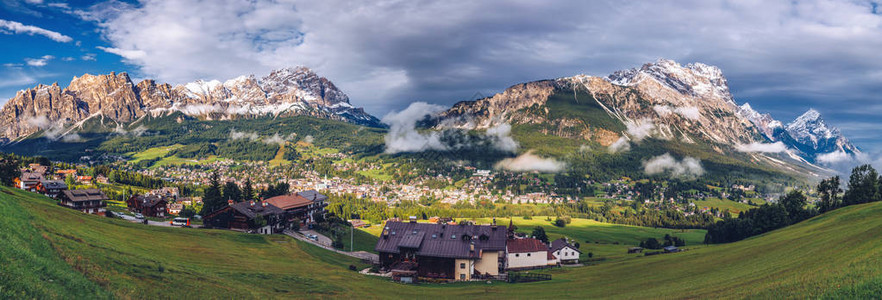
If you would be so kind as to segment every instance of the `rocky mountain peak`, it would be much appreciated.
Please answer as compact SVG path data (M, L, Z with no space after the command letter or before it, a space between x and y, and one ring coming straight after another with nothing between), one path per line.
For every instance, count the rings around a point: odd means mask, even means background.
M749 103L745 103L737 108L738 114L749 121L757 127L763 135L772 140L776 140L775 135L776 130L783 127L781 122L776 120L768 113L762 114L753 109Z
M828 126L821 116L819 112L813 109L809 109L786 126L786 130L793 138L802 143L817 146L819 141L823 139L829 139L837 137L841 135L837 128Z
M712 97L722 99L732 106L736 106L729 89L727 81L718 67L699 63L691 63L683 66L673 60L665 59L660 59L655 62L645 64L639 68L617 71L607 76L606 80L615 85L630 86L638 85L645 80L653 80L682 94L698 97Z

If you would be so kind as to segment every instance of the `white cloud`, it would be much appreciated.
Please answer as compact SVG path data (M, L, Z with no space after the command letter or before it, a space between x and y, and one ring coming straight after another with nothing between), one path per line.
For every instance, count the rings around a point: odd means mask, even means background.
M310 135L306 135L308 136L304 137L303 141L307 143L312 144L314 141L314 137Z
M694 120L698 120L700 117L700 112L697 107L691 106L677 107L673 108L667 105L654 105L653 110L660 116L665 117L675 113L687 119Z
M513 158L507 158L500 161L495 165L495 169L503 169L517 172L536 171L550 173L556 173L562 171L566 166L566 164L550 158L543 158L532 154L532 150Z
M700 160L692 157L684 157L682 161L679 161L668 153L654 157L643 163L645 174L652 175L664 173L669 173L673 176L677 177L682 176L699 176L705 173Z
M756 142L748 144L740 144L735 146L736 150L742 152L749 152L772 153L779 153L787 151L787 146L781 141L773 143L764 143Z
M84 140L79 134L75 133L71 133L61 137L62 142L71 143L81 142Z
M493 147L499 150L509 152L514 152L518 149L519 145L511 136L511 125L507 123L503 123L488 129L485 134L489 139Z
M276 132L273 136L266 138L265 137L262 141L267 144L272 144L283 145L287 142L286 138L281 136L277 133Z
M608 147L609 152L614 153L625 152L630 150L630 144L629 140L626 136L622 136L615 142Z
M651 135L655 130L655 126L651 119L643 119L639 120L631 121L626 122L627 132L636 143Z
M40 67L47 65L49 60L55 59L54 58L54 56L50 55L45 55L39 58L25 58L26 65Z
M429 150L446 150L449 148L441 142L439 133L435 131L421 133L416 130L416 123L422 119L429 115L434 115L444 110L443 106L428 104L424 102L414 102L407 108L399 112L391 112L382 118L382 122L390 126L389 131L385 137L386 153L390 154L404 152L419 152Z
M24 118L25 123L29 124L31 126L36 127L43 131L44 137L51 141L55 141L61 138L63 138L62 134L64 130L63 122L53 121L49 120L45 115L41 115L34 117L28 117Z
M855 159L855 157L849 154L842 151L836 151L834 152L818 155L816 159L819 162L823 164L830 165L845 162L851 161Z
M691 106L688 106L684 107L676 107L675 112L687 119L694 120L698 120L700 117L700 113L698 108L696 107Z
M81 60L86 61L95 61L96 59L96 54L92 53L88 53L81 56Z
M35 35L41 35L49 38L57 42L69 42L73 40L72 38L57 32L48 30L38 27L24 24L17 22L0 19L0 33L7 33Z
M230 139L232 140L245 139L249 139L250 141L254 141L258 139L259 139L259 135L256 133L250 132L241 132L234 130L236 129L231 129L230 135Z
M129 50L117 48L107 47L103 47L99 46L95 47L106 52L118 55L130 61L137 61L147 56L147 52L140 50Z

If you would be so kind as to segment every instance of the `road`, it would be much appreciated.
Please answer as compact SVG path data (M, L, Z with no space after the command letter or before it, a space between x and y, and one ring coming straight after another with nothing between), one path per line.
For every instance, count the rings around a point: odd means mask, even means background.
M310 243L330 251L360 259L369 260L374 263L379 262L379 256L376 254L363 251L349 252L338 250L330 246L332 241L331 239L312 230L302 230L301 232L285 231L284 233L296 239ZM318 238L318 242L307 237L306 234L315 234Z
M177 226L172 226L169 221L156 221L148 220L147 226L148 225L152 226L169 227L175 227ZM119 216L123 219L134 223L142 223L143 221L129 215L120 213L114 213L115 216ZM191 225L192 228L197 228L202 226L196 225Z

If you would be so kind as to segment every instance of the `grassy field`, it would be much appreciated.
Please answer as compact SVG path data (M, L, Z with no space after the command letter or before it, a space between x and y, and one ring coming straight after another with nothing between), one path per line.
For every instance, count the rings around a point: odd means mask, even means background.
M170 151L178 149L184 145L176 144L170 146L150 148L140 152L134 153L128 153L132 158L129 162L137 163L143 160L150 160L158 158L165 157Z
M283 236L262 236L215 230L149 227L120 220L88 215L59 207L46 197L14 191L14 195L0 192L0 220L4 230L0 231L0 260L3 264L0 298L100 298L112 295L119 298L357 298L646 298L882 298L882 207L882 203L846 207L787 228L735 243L695 248L685 252L605 262L580 268L565 268L548 271L555 278L550 281L523 284L483 283L403 285L392 283L386 279L361 275L347 269L349 264L359 264L354 259L328 252ZM584 233L585 238L604 240L604 235Z
M704 200L699 200L693 201L697 207L702 208L708 207L709 208L716 208L722 211L728 209L730 213L736 216L741 212L748 210L755 207L743 203L711 197Z

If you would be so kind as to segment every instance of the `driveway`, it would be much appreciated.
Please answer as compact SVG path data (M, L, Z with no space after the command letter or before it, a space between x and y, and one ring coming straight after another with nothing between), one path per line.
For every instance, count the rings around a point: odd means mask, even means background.
M156 221L148 220L147 226L148 225L152 226L169 227L180 227L178 226L172 226L169 221ZM123 219L134 223L142 223L143 221L144 220L139 220L133 216L127 214L117 213L113 213L117 216L119 216ZM192 228L197 228L202 227L199 225L191 225Z
M331 247L333 242L330 238L319 233L313 230L303 230L299 231L304 235L307 236L312 235L316 235L318 240L317 243L324 246L329 247ZM312 240L313 243L317 242L314 240Z

